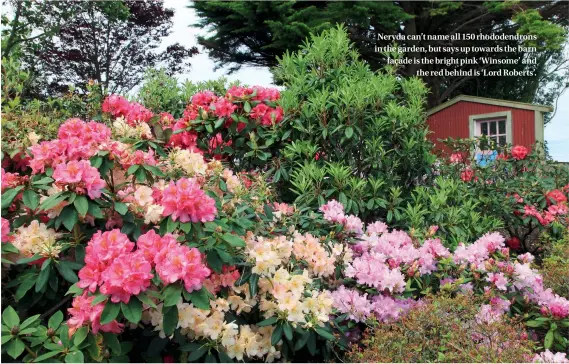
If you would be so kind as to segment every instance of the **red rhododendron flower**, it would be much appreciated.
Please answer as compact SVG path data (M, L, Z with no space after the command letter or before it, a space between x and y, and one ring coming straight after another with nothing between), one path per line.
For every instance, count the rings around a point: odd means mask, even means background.
M460 178L464 181L467 182L471 181L474 176L474 172L472 169L468 168L461 172Z
M518 249L521 247L521 242L519 238L514 236L515 237L511 237L505 241L506 244L509 248L517 250Z
M525 159L528 153L528 149L524 146L518 145L514 147L513 146L511 153L514 159L519 160Z
M220 98L214 103L213 104L215 107L214 114L219 117L230 117L237 107L237 106L231 103L231 102L224 98Z
M564 193L557 189L551 191L546 194L546 198L547 202L549 205L554 204L559 204L565 202L567 202L567 198Z

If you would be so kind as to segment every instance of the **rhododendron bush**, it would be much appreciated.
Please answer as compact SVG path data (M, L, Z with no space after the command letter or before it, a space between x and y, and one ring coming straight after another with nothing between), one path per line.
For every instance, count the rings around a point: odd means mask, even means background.
M231 171L212 154L192 145L161 145L144 107L113 97L105 102L106 111L118 115L112 129L100 123L71 119L60 127L57 138L30 147L29 174L2 170L2 225L3 293L2 338L7 356L23 361L145 361L330 360L357 341L365 325L396 322L423 305L423 297L442 291L452 295L473 294L483 300L476 316L477 322L494 323L508 316L516 316L526 324L529 336L548 351L535 359L562 358L568 347L569 301L544 287L541 276L532 267L532 254L514 255L499 233L488 233L469 245L460 244L453 253L431 235L423 239L389 227L381 221L366 224L356 216L346 213L343 204L332 199L315 211L278 202L262 176ZM124 127L145 132L122 135ZM472 338L480 345L488 344L481 338Z
M442 167L443 174L460 180L476 194L486 214L501 219L509 236L508 246L519 251L529 251L536 253L541 251L540 236L544 231L560 237L563 230L569 229L569 168L545 158L540 145L536 145L532 150L520 145L501 148L489 146L484 155L475 156L470 150L480 150L484 144L484 140L470 140L448 140L447 143L454 151Z

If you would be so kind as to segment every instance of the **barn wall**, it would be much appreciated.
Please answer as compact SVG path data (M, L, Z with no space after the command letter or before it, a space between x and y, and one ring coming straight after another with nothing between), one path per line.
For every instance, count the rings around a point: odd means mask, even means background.
M435 143L436 149L443 150L447 149L436 139L444 139L449 137L456 138L469 138L469 116L504 111L512 110L512 120L513 144L522 145L529 147L535 143L535 111L491 105L464 101L460 101L429 116L427 122L431 133L429 139Z

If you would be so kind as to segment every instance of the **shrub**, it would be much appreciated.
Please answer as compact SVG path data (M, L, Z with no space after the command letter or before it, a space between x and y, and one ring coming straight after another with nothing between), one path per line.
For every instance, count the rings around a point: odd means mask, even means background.
M555 234L553 230L554 222L569 227L568 212L569 184L569 168L545 158L539 145L535 146L531 151L522 146L499 148L481 145L488 143L484 140L475 141L471 140L455 141L451 140L447 142L455 152L449 159L449 163L442 165L444 175L461 180L478 198L486 214L500 219L511 238L510 245L522 251L530 251L535 254L543 250L539 237L544 232ZM477 156L469 151L481 149L494 150L495 160L476 161Z
M502 222L498 218L488 215L478 197L465 184L460 181L439 176L434 180L433 185L416 187L412 193L411 199L406 208L401 208L400 213L396 215L396 225L412 231L413 236L423 238L431 236L443 238L446 246L453 249L457 247L460 242L469 242L488 231L494 231L502 227Z
M565 230L563 237L559 240L550 238L543 236L547 250L540 270L543 276L544 283L556 293L565 297L569 297L569 230Z
M344 28L340 27L324 31L321 36L314 36L297 52L283 56L274 72L276 80L285 86L280 102L286 116L279 131L282 140L290 141L275 164L274 181L286 181L282 190L291 189L293 196L282 196L310 206L318 206L333 198L343 203L347 211L369 219L380 216L391 222L401 197L405 198L408 191L430 173L434 158L430 153L431 145L426 138L428 131L425 122L424 103L427 89L418 78L398 78L392 70L381 73L372 72L353 47Z
M498 322L477 322L476 318L481 303L479 298L468 295L459 295L452 298L443 296L431 297L423 300L419 307L413 309L400 320L394 323L379 325L365 335L359 344L353 344L351 350L347 355L347 362L529 362L533 357L533 342L529 340L523 324L509 319Z

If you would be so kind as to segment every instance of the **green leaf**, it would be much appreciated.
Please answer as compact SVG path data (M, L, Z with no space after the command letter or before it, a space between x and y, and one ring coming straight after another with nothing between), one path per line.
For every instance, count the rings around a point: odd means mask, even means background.
M309 336L307 343L307 347L309 351L309 352L312 356L316 355L317 350L316 345L316 334L313 332L308 332L310 333Z
M280 325L278 326L276 326L271 336L271 345L276 346L281 340L282 335L283 331L283 327Z
M62 221L64 226L70 231L72 231L74 226L78 221L78 216L77 211L76 209L71 207L72 206L66 206L62 211L59 217Z
M106 301L108 298L108 296L104 294L100 293L97 293L95 296L95 297L91 303L91 306L94 306L98 304L99 303Z
M40 362L44 360L52 357L59 354L62 351L51 351L44 354L40 355L36 358L35 357L34 362Z
M133 165L129 167L127 171L127 176L134 174L140 167L140 165Z
M119 202L118 201L114 203L114 207L117 212L121 215L125 215L128 211L128 207L125 203Z
M56 194L49 197L40 204L39 209L42 210L48 210L54 207L66 199L68 197L63 193L65 192L61 192Z
M284 324L283 329L285 335L288 340L292 340L293 336L292 326L288 323L288 322Z
M45 269L41 270L37 278L35 286L35 292L41 292L43 289L47 284L51 274L52 270L51 265L50 265ZM50 259L49 259L45 261L50 263L51 259Z
M178 283L174 283L176 284L171 284L166 287L163 293L164 305L164 307L174 306L175 305L180 301L182 292L182 288L180 284Z
M74 346L77 346L81 344L86 338L89 332L88 327L84 326L80 328L75 332L73 339Z
M25 186L19 186L15 188L7 190L1 195L1 208L4 209L9 207L14 199L18 194L21 189Z
M261 327L266 326L272 325L276 323L278 320L278 318L276 317L271 317L269 318L258 323L257 322L257 326Z
M306 344L310 336L310 332L308 331L307 331L296 341L294 347L294 351L297 351L303 348Z
M25 349L25 345L23 341L18 338L17 338L13 340L12 340L6 344L6 345L2 348L6 350L7 354L13 358L13 359L17 359L23 352Z
M315 332L327 340L331 341L335 341L337 339L331 333L323 329L315 328Z
M84 289L81 288L76 285L78 284L73 284L68 290L65 295L73 294L75 296L84 292Z
M33 262L41 258L43 258L38 254L37 254L33 256L28 258L24 258L17 261L16 264L20 265L23 264L27 264L31 262Z
M234 247L245 247L246 245L244 240L237 236L229 233L226 233L222 235L222 239Z
M206 346L201 346L201 347L194 351L188 356L188 360L191 361L196 361L202 357L208 350L208 347Z
M163 328L166 335L168 336L172 334L176 328L178 323L178 309L176 305L168 307L164 306L163 309Z
M207 262L208 264L215 272L220 273L222 272L223 263L215 250L211 250L207 252Z
M17 301L21 300L30 289L35 285L37 277L31 277L21 282L14 296L15 300Z
M174 221L171 217L168 217L167 222L167 229L166 227L168 233L174 232L177 228L179 224L179 222L178 221Z
M120 305L109 301L108 300L101 314L101 317L100 321L101 325L104 325L109 323L116 319L120 311Z
M37 314L26 319L20 326L20 330L24 330L37 321L40 316L41 315Z
M63 278L67 281L71 283L75 283L78 282L78 278L76 274L71 268L67 261L59 261L57 265L56 264L57 269Z
M89 204L88 200L85 196L81 195L79 197L78 195L74 201L74 205L76 210L80 216L84 216L88 213Z
M154 175L160 177L165 177L165 174L157 167L156 166L144 165L143 168L147 170L153 174Z
M346 138L350 139L353 135L354 130L352 130L354 129L350 126L345 129L345 134Z
M233 363L233 360L223 351L218 351L218 353L219 359L221 363Z
M112 351L114 355L120 355L121 353L121 345L116 334L104 332L103 335L104 342Z
M142 303L134 296L130 298L130 299L128 304L121 303L121 309L125 318L132 323L137 324L141 320L142 312Z
M210 302L208 293L204 286L200 290L194 291L189 294L190 301L194 304L194 306L200 309L207 310L211 309L210 308Z
M137 296L137 297L141 302L153 308L155 308L157 307L150 297L149 297L144 293L142 293Z
M23 200L24 204L32 210L36 209L39 203L39 196L35 191L31 190L25 190L23 194Z
M555 330L551 330L551 328L547 333L544 340L544 347L545 349L549 349L551 348L553 344L554 334Z
M41 179L36 181L32 182L32 185L46 185L52 183L54 180L52 178L48 177L45 177Z
M544 325L544 322L537 321L533 320L534 321L528 321L526 322L526 326L535 328L540 327Z
M251 106L249 102L247 101L245 101L243 108L246 113L250 113L251 109Z
M57 311L56 313L51 316L48 322L48 327L53 329L56 330L58 329L60 325L63 321L64 316L62 312L61 311Z
M249 279L249 289L251 297L253 297L256 295L258 286L259 275L252 273Z

